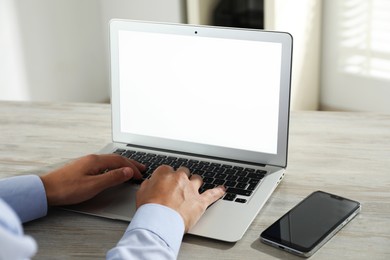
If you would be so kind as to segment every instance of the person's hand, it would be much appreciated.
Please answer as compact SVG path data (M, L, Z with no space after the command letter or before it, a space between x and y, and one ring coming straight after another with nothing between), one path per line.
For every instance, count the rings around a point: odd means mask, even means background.
M93 197L102 191L108 188L122 183L132 178L139 179L142 177L140 171L144 170L145 166L133 160L127 159L119 155L111 154L109 155L88 155L76 160L65 166L41 177L46 193L48 205L52 206L59 205L67 205L79 203L89 199Z
M149 203L154 203L163 205L171 208L180 214L184 221L186 232L199 220L209 205L213 203L223 196L225 192L225 188L222 186L207 190L200 195L198 191L203 182L202 178L197 174L190 176L190 171L186 168L182 167L175 171L169 166L164 165L157 168L152 175L150 179L144 180L137 194L136 204L138 209L142 205Z

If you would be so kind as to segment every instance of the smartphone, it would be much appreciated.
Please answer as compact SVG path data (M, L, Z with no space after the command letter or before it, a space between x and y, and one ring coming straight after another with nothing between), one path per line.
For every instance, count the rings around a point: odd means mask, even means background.
M316 191L311 194L261 233L260 240L265 243L303 257L308 257L312 255L336 233L360 212L361 206L359 202L321 191Z

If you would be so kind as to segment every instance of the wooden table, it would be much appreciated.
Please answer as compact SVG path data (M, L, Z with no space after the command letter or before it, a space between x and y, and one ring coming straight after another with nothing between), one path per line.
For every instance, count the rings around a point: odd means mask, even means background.
M319 189L360 201L362 205L362 212L311 258L314 259L390 259L390 115L363 113L329 112L293 112L291 115L289 157L286 177L252 224L242 240L236 243L226 243L193 236L185 236L178 259L301 259L263 244L258 239L259 234L269 225L311 192ZM41 174L73 158L97 151L111 140L110 123L110 106L105 104L65 104L13 102L0 102L0 123L1 127L0 144L0 178L29 173ZM80 258L103 259L107 251L115 245L127 227L127 223L79 214L51 208L47 217L25 224L25 232L35 238L40 246L36 259L76 259Z

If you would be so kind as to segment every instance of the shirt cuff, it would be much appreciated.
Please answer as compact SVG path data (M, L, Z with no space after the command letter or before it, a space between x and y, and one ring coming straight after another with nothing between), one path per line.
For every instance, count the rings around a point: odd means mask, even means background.
M179 213L172 209L163 205L150 203L151 204L144 204L138 209L126 231L126 232L137 229L142 229L147 230L154 233L158 236L174 251L177 257L179 251L185 228L183 219Z
M33 175L24 175L4 179L0 180L0 196L16 213L22 222L26 222L45 216L47 213L47 200L45 190L42 182L39 176Z

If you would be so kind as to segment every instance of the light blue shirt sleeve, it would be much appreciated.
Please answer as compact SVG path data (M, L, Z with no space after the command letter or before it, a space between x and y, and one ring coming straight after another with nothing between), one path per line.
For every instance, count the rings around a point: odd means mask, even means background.
M28 259L35 255L37 251L37 245L34 239L29 236L24 235L21 221L26 222L46 215L47 211L47 203L46 196L43 184L38 176L32 175L13 177L0 180L0 259Z
M26 222L45 216L47 213L47 202L45 190L42 182L39 176L33 175L25 175L23 176L17 176L0 180L0 198L10 206L16 213L22 222Z
M179 213L167 207L157 204L145 204L138 209L125 233L115 248L111 249L107 254L107 259L176 259L179 251L184 231L184 223L182 218Z
M43 184L39 177L34 175L27 175L4 179L0 180L0 242L0 259L16 259L15 257L27 259L35 255L37 248L36 242L30 237L23 234L22 222L30 221L47 215L47 203L45 191ZM184 231L184 223L179 213L167 207L156 204L145 204L138 209L136 213L123 236L115 248L111 249L107 254L107 259L176 259L179 251Z

